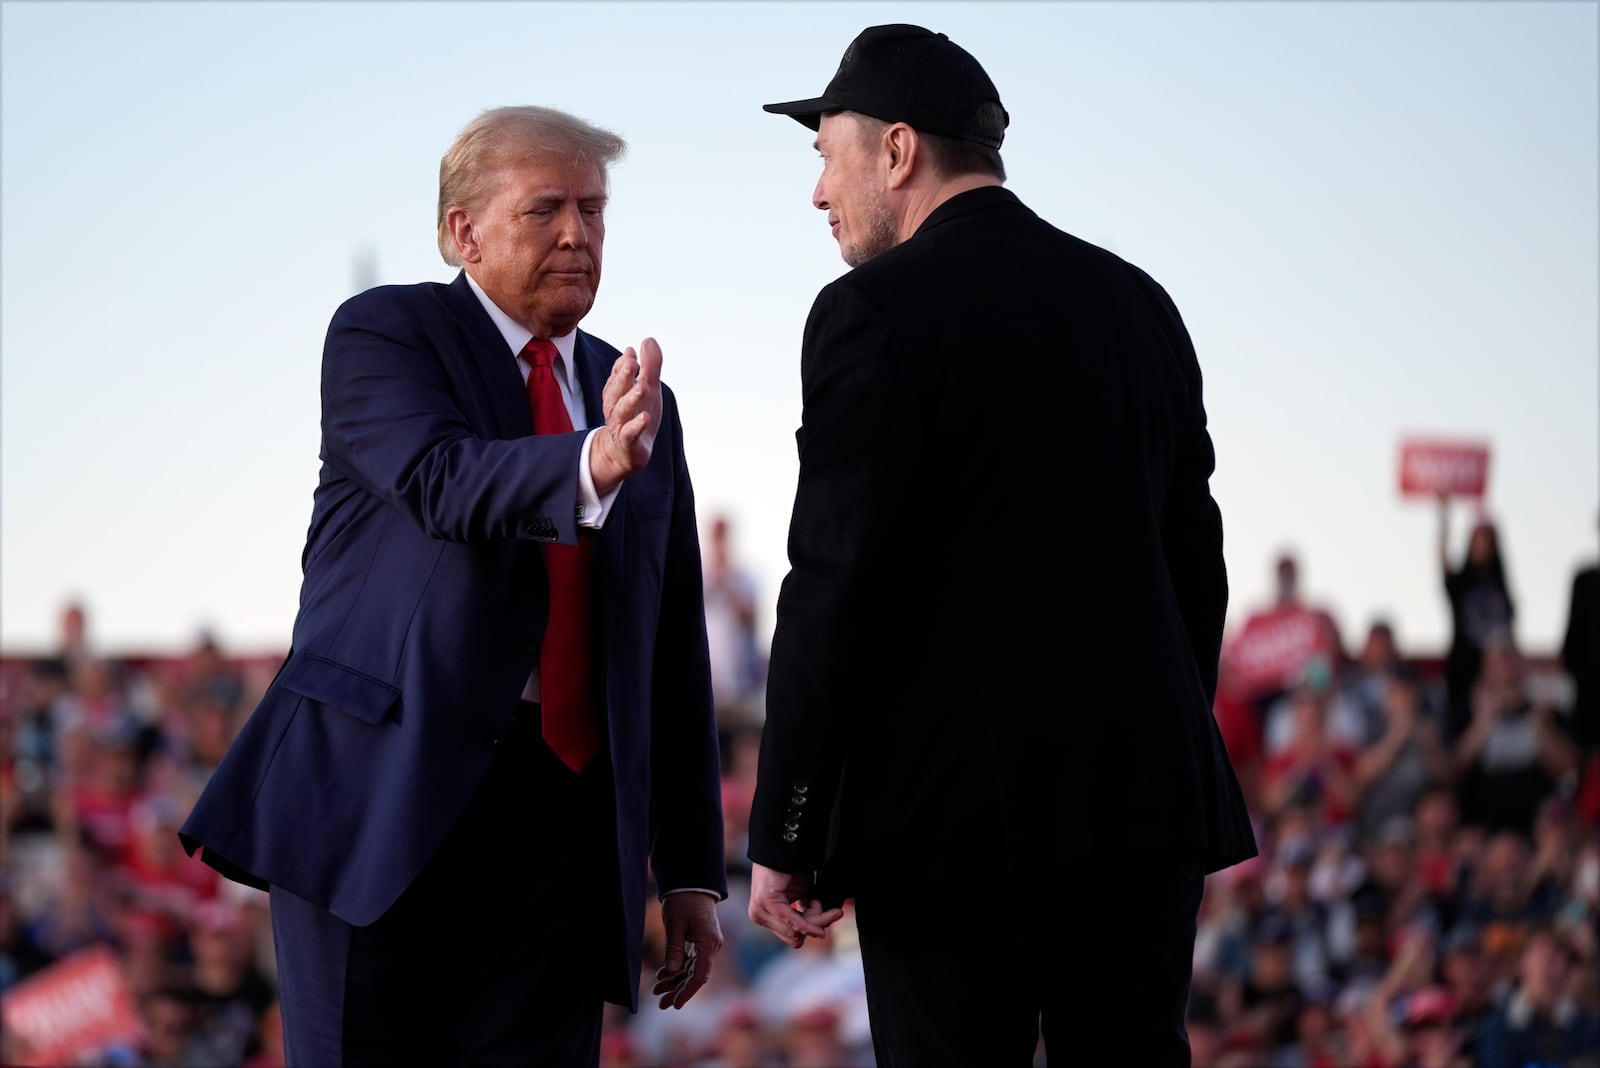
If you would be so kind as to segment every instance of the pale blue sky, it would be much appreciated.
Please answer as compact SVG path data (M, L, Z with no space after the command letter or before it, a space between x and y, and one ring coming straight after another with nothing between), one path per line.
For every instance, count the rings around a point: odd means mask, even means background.
M48 646L67 597L87 600L95 639L107 649L182 648L204 624L236 650L270 650L287 642L317 462L317 370L328 316L358 283L450 279L432 240L437 161L458 129L483 108L516 102L560 106L625 135L630 153L614 171L603 286L585 327L620 346L656 336L681 407L702 516L725 509L762 587L770 629L794 478L800 329L816 289L845 269L809 195L819 167L807 131L760 104L819 93L853 35L875 22L913 22L947 33L984 62L1013 117L1004 151L1013 190L1051 222L1146 267L1183 310L1205 371L1236 623L1268 596L1272 558L1281 547L1299 552L1307 594L1331 605L1350 644L1377 613L1392 617L1408 650L1437 652L1449 630L1434 554L1434 509L1396 494L1397 442L1411 432L1490 440L1490 508L1501 523L1526 646L1548 652L1559 640L1573 568L1595 557L1600 501L1600 173L1597 169L1600 26L1596 2L894 3L86 3L4 1L0 27L0 648L19 652ZM1071 500L1011 501L954 528L988 531L998 551L1013 523L1094 521ZM1016 377L1017 406L994 420L1049 417L1024 390L1049 352L976 353L974 373Z

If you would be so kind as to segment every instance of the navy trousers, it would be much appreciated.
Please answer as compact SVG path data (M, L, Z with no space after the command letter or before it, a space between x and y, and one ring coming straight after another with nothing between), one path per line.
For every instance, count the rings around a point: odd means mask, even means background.
M525 712L511 744L502 744L485 778L441 849L387 913L368 927L352 927L325 910L275 887L269 891L288 1068L421 1065L593 1067L598 1064L605 966L616 961L621 935L610 780L601 757L579 777L566 768L538 738L536 711L529 731Z

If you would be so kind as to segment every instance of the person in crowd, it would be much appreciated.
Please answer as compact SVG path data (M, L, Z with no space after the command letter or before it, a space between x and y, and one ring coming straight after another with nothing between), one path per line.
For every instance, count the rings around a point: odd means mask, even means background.
M1362 851L1367 859L1366 874L1351 892L1351 899L1359 907L1369 904L1382 914L1385 930L1394 931L1419 922L1437 926L1427 889L1416 861L1414 832L1409 817L1400 816L1394 818L1376 833Z
M1385 616L1371 620L1361 646L1355 657L1345 668L1341 684L1345 693L1358 704L1363 714L1369 736L1378 733L1383 715L1383 700L1389 681L1399 675L1411 673L1399 648L1393 623Z
M1487 959L1497 978L1508 978L1515 956L1520 953L1532 930L1551 924L1563 901L1562 889L1546 875L1534 871L1529 843L1519 832L1506 830L1490 836L1464 890L1456 922L1479 931Z
M1355 772L1358 749L1349 737L1336 734L1330 724L1332 688L1307 681L1296 687L1289 697L1289 719L1283 746L1268 758L1264 770L1261 806L1263 815L1273 819L1292 807L1310 807L1324 827L1343 828L1352 820L1361 796Z
M1372 721L1361 701L1340 685L1332 663L1320 655L1308 659L1288 690L1265 706L1263 747L1268 763L1288 749L1297 737L1296 701L1310 693L1322 706L1326 735L1340 747L1359 752L1372 734Z
M759 700L765 679L765 658L758 634L759 608L755 578L736 556L733 538L733 519L725 513L713 516L709 525L704 563L704 598L713 688L719 731L725 742L732 730L760 724Z
M1009 121L996 87L977 59L941 32L895 23L857 34L821 96L765 106L813 131L823 170L812 195L851 270L817 294L802 339L799 470L769 660L764 733L750 827L751 919L794 948L821 936L853 898L878 1058L882 1063L1031 1065L1042 1033L1087 1063L1189 1064L1183 1017L1204 877L1257 853L1249 815L1212 712L1227 597L1220 512L1208 485L1215 464L1197 356L1171 297L1147 272L1040 219L1008 188L1000 151ZM931 932L965 930L951 908L981 910L997 900L1016 913L1057 916L1057 924L984 924L985 953L1014 963L962 989L960 1012L950 1012L949 945ZM1055 405L1049 418L993 422L1015 403L1016 375L999 371L995 354L1031 361ZM1065 501L1084 522L981 520L981 511L1045 497ZM1088 562L1040 568L1040 559Z
M1231 679L1237 680L1262 718L1319 664L1336 678L1346 670L1346 655L1341 630L1330 608L1304 596L1300 558L1292 549L1284 549L1273 559L1273 591L1271 600L1249 612L1238 632L1222 651L1222 663Z
M1268 911L1270 915L1281 917L1291 932L1292 963L1295 980L1303 992L1317 989L1330 982L1333 966L1329 935L1330 916L1325 903L1314 896L1311 889L1311 875L1316 856L1316 847L1311 841L1295 840L1274 851L1279 868L1274 874L1273 900Z
M1396 673L1385 681L1379 700L1378 732L1368 738L1358 754L1353 770L1354 789L1358 797L1355 821L1357 834L1368 839L1393 819L1410 817L1424 791L1433 786L1453 782L1454 764L1444 741L1444 726L1425 700L1420 682L1410 673Z
M1600 564L1588 562L1573 573L1558 660L1573 681L1572 733L1578 749L1582 777L1579 792L1584 817L1591 826L1600 827Z
M286 1053L290 1063L596 1064L605 1003L637 1008L646 891L652 877L664 897L665 956L652 993L663 1008L683 1006L708 980L722 940L715 906L726 895L718 768L696 511L676 400L661 380L662 350L653 337L621 352L582 329L600 280L610 166L626 148L618 135L554 108L506 107L484 111L463 129L439 164L437 241L454 281L367 289L334 312L322 356L321 458L290 654L209 779L182 828L182 841L230 878L269 891Z
M1457 797L1452 782L1429 786L1419 796L1412 809L1412 828L1414 839L1414 852L1419 875L1429 895L1437 902L1448 902L1463 883L1469 859L1466 855L1468 838L1463 838ZM1445 913L1446 925L1453 921L1453 914ZM1481 832L1475 828L1470 833L1474 838Z
M1557 715L1547 696L1529 688L1526 661L1520 649L1508 633L1502 632L1484 639L1480 673L1472 693L1472 718L1454 744L1456 782L1462 819L1493 832L1508 829L1530 837L1538 807L1557 792L1564 778L1577 770L1578 754L1563 719Z
M1464 554L1458 563L1451 559L1449 524L1451 504L1449 496L1440 496L1438 508L1438 555L1451 616L1451 633L1444 666L1450 736L1454 738L1469 728L1474 712L1474 693L1488 643L1514 633L1516 608L1502 550L1499 528L1486 514L1479 514L1471 528Z
M1482 1068L1525 1068L1530 1065L1559 1065L1563 1068L1593 1068L1600 1063L1600 1018L1592 1009L1577 1005L1567 988L1567 977L1574 961L1570 950L1553 931L1543 926L1532 929L1518 957L1515 984L1497 1009L1485 1020L1479 1036L1476 1065Z
M1480 932L1470 924L1463 924L1449 931L1441 944L1437 970L1440 983L1449 994L1461 1054L1471 1063L1475 1063L1478 1040L1484 1023L1495 1010L1495 990L1489 965L1484 953Z
M221 899L200 903L192 911L187 933L195 1015L191 1045L203 1054L203 1061L218 1065L238 1064L258 1051L257 1044L265 1014L276 1002L276 986L255 959L255 946L245 913L233 902Z
M1250 1035L1263 1047L1277 1052L1295 1043L1299 1014L1307 998L1295 975L1295 934L1290 924L1284 917L1269 912L1251 934L1251 951L1249 969L1237 991L1236 1029Z

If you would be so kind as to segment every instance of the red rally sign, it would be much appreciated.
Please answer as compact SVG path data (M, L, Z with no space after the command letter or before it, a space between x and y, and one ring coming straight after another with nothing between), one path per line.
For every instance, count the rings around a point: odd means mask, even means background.
M1401 442L1399 471L1400 493L1406 496L1437 496L1442 493L1453 496L1483 497L1486 487L1490 451L1487 445L1474 442L1413 439Z
M24 1044L28 1065L72 1065L112 1043L135 1043L141 1035L140 1019L122 970L112 950L102 945L75 952L13 985L0 999L0 1016L5 1031Z

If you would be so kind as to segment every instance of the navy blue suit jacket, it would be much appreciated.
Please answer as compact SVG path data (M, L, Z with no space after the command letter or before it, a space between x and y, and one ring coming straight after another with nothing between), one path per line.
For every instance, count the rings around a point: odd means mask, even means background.
M512 353L462 275L454 283L378 287L351 298L335 312L327 336L322 369L322 464L303 560L303 584L290 655L205 788L180 831L184 845L236 880L282 888L356 925L370 924L391 906L443 841L487 768L534 664L546 620L547 588L540 543L594 537L598 679L615 788L622 932L630 978L639 975L648 864L661 891L692 887L725 891L718 757L708 662L696 514L675 399L663 385L663 414L650 463L623 483L602 530L580 534L576 513L581 432L534 437L525 391ZM602 424L601 392L618 350L580 330L574 351L590 426Z

